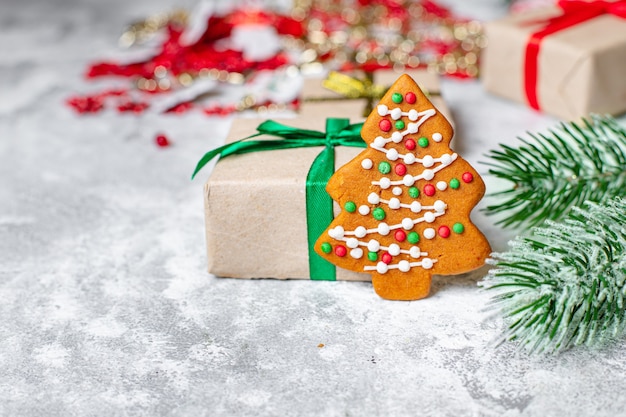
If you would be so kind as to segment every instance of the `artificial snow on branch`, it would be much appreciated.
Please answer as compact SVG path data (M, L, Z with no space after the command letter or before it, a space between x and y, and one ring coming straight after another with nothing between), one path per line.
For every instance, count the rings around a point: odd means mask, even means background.
M563 218L571 207L581 205L584 201L603 202L615 196L626 196L626 130L610 117L592 116L590 120L585 120L580 124L575 123L561 124L559 129L550 131L548 135L528 133L533 142L520 138L522 145L517 148L502 144L500 149L491 151L487 156L493 161L484 163L490 167L489 174L512 183L512 187L490 195L502 200L486 208L487 214L500 214L504 215L497 223L506 226L537 226L548 220L557 220Z
M597 346L624 332L626 280L626 199L614 198L602 203L585 202L581 207L574 207L560 223L547 221L545 226L534 228L531 237L518 237L512 241L508 252L492 254L492 259L487 261L495 266L479 285L498 293L491 299L490 308L500 310L509 326L502 340L515 340L524 348L536 352L558 352L575 345ZM607 129L614 131L614 123L610 120L597 120ZM600 165L595 165L597 170L601 171Z

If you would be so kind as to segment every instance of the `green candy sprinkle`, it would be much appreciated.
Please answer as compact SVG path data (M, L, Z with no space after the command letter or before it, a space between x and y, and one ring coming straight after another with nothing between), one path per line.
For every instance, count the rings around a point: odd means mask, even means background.
M452 229L455 233L459 234L464 232L464 228L463 224L459 223L455 223L452 228Z
M378 207L374 209L372 213L374 218L377 220L381 221L382 220L386 217L386 215L383 209L379 207Z
M403 99L402 94L398 93L393 93L392 96L392 101L397 104L401 103Z
M332 247L330 243L326 242L325 242L321 244L321 249L324 253L328 254L332 251Z
M395 122L395 128L398 129L404 129L405 127L405 122L401 120L399 120Z
M427 138L426 137L422 137L418 139L418 143L420 147L424 148L428 146L429 142Z
M418 198L420 193L418 188L413 186L414 187L410 187L408 191L411 198Z
M378 254L376 252L372 252L370 251L367 256L370 261L374 262L378 260Z
M345 203L344 207L346 211L352 213L356 211L356 207L357 208L355 203L351 201L349 201Z
M383 174L388 174L391 170L391 166L388 162L384 161L383 161L379 163L378 168L379 172Z
M460 186L460 182L458 179L454 178L450 180L449 185L452 189L458 189Z
M412 244L419 242L420 238L418 233L416 232L410 232L407 236L407 241Z

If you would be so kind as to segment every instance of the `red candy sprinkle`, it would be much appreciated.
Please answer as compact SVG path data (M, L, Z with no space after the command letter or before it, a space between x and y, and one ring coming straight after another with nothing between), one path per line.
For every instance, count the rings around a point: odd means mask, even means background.
M412 92L407 92L405 96L405 101L409 104L414 104L416 101L416 95Z
M347 252L347 248L341 245L337 245L339 246L336 246L334 251L337 256L342 257L346 256Z
M450 235L450 228L447 226L440 226L438 229L438 234L443 238L448 238Z
M391 263L392 259L392 257L389 253L385 252L382 256L380 260L386 264L387 264Z
M390 131L392 126L391 122L387 119L382 119L379 123L379 127L382 131L386 132Z
M465 183L469 183L472 182L474 177L473 176L470 172L466 172L462 174L462 179Z
M160 134L156 136L155 140L156 144L160 147L166 147L170 145L170 143L166 136L162 134Z
M412 139L408 139L405 141L405 145L406 149L410 150L414 150L416 146L416 142Z
M396 165L394 169L396 174L400 176L404 176L406 174L407 170L406 166L404 164L400 163Z
M428 184L424 186L424 194L428 196L432 196L435 194L436 190L434 186L430 184Z
M405 241L407 236L405 232L402 230L397 230L394 235L395 239L400 242L404 242Z

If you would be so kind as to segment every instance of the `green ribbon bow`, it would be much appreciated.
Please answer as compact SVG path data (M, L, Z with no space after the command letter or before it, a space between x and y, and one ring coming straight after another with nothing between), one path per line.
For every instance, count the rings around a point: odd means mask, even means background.
M333 201L324 188L334 172L335 157L334 146L367 147L360 134L363 123L350 124L348 119L334 118L327 118L325 132L295 128L270 120L261 123L257 128L257 133L238 141L227 144L208 152L199 160L191 179L210 161L219 155L223 158L231 155L262 151L307 147L325 146L313 162L309 170L306 181L306 200L307 228L310 278L314 280L336 280L336 267L325 260L314 251L315 242L334 218L333 211ZM257 140L248 140L263 135L275 136L281 139Z

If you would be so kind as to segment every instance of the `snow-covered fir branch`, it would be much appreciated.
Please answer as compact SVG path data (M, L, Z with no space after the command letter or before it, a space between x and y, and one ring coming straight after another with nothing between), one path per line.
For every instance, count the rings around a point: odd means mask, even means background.
M581 124L571 123L567 124L563 123L558 130L553 130L546 134L529 134L533 141L520 138L522 145L518 147L504 145L486 155L492 160L484 163L490 167L489 173L498 178L506 180L511 183L511 187L490 195L499 202L486 208L487 213L502 215L498 223L507 226L518 226L522 224L533 226L540 225L546 220L559 220L574 206L579 206L585 201L601 202L617 196L626 196L626 130L610 117L592 116L591 120L586 120Z
M544 227L535 228L531 237L518 237L512 241L508 252L494 254L489 262L495 266L481 283L483 287L496 292L490 303L490 308L500 310L507 322L508 327L503 339L516 340L523 347L531 351L558 352L575 345L599 345L611 338L622 334L624 330L626 285L626 199L614 198L603 204L588 202L572 209L561 223L548 221Z

